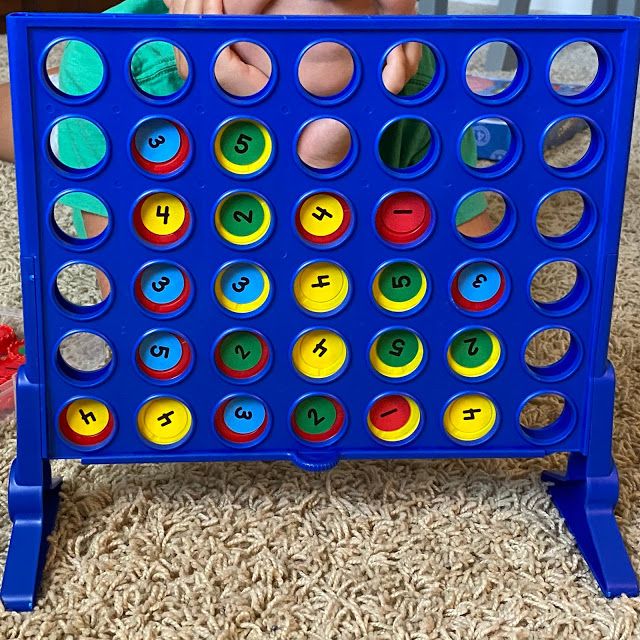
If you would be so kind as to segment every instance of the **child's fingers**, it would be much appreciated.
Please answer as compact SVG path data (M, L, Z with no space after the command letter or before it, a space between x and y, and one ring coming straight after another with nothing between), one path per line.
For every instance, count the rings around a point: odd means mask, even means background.
M389 54L382 74L383 84L389 92L396 95L400 93L408 81L407 72L409 64L406 57L404 47L400 45L392 50Z
M417 72L423 56L423 45L418 42L409 42L404 45L405 49L405 53L408 63L408 68L407 72L408 80L412 78Z
M224 48L217 58L214 71L216 79L221 88L230 94L239 97L247 97L255 94L262 90L268 81L268 77L256 67L245 63L236 53L231 46Z
M303 131L298 141L297 151L300 158L306 165L316 169L329 169L335 167L347 157L351 146L351 138L348 128L339 121L330 119L321 119L310 123Z

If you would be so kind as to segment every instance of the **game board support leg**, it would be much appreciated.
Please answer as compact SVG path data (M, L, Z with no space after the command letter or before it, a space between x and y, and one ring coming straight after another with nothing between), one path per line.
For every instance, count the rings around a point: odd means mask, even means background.
M571 454L565 475L547 472L542 475L543 481L551 483L548 490L554 502L567 524L604 594L610 598L625 594L631 597L639 594L638 582L614 515L614 510L618 497L619 484L617 471L610 448L612 432L615 385L613 366L609 365L606 375L595 381L591 411L592 425L586 454L578 453Z
M9 479L8 498L9 515L13 525L0 595L6 610L27 611L33 609L46 557L48 545L47 538L54 528L59 501L61 479L52 479L50 461L43 459L39 441L30 441L25 426L29 420L40 421L40 388L28 381L22 367L18 375L18 433L17 456L11 467Z

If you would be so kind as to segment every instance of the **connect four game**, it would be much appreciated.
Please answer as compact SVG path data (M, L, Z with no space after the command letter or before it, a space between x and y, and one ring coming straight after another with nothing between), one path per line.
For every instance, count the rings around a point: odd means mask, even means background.
M18 443L8 489L12 531L1 595L7 609L33 608L58 505L60 481L51 478L51 459L80 459L86 463L288 460L309 471L327 471L342 459L524 457L569 453L567 475L546 475L551 495L606 596L638 594L637 582L613 514L619 484L611 452L614 378L607 351L639 54L638 22L629 18L364 18L71 16L18 14L9 19L21 231L26 359L17 379ZM213 71L221 51L236 40L254 44L267 52L272 72L269 81L251 96L233 96L217 83ZM313 96L302 84L296 67L310 46L328 40L342 44L353 56L352 80L332 96ZM499 94L473 93L464 79L469 55L492 38L508 42L518 56L518 71L511 85ZM87 94L68 93L44 71L49 50L67 40L81 41L105 70ZM189 77L170 95L157 95L136 84L131 69L141 47L163 40L190 69ZM391 94L380 79L386 54L407 40L430 49L434 71L429 86L406 94ZM548 78L555 53L574 40L592 44L600 65L593 82L579 92L559 93ZM575 116L585 120L592 137L587 153L570 168L555 168L545 160L544 138L556 124ZM304 161L299 151L305 128L324 117L338 123L350 140L349 150L330 169ZM472 124L496 118L507 124L511 149L494 164L467 163L461 149ZM564 189L580 193L586 204L582 221L563 236L541 235L535 221L542 202ZM461 235L456 211L490 189L507 202L503 221L482 239ZM575 288L554 303L533 300L530 286L538 271L557 260L572 263L577 273ZM532 366L524 360L527 342L548 329L562 329L572 338L565 357L551 366ZM423 153L402 165L388 162L381 150L403 120L413 120L409 143L421 134ZM529 401L550 392L564 400L560 416L542 429L523 426L518 416ZM108 363L86 370L91 348L73 362L64 347L76 333L108 345ZM67 167L63 150L70 120L101 154ZM65 198L83 232L72 238L61 232L53 210ZM75 293L94 288L101 299L71 300L63 285L68 270Z

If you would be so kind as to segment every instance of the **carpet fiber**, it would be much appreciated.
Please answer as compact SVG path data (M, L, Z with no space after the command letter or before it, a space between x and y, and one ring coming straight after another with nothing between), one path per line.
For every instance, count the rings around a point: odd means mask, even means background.
M538 478L543 468L562 468L562 456L548 460L426 461L342 463L327 475L309 475L288 464L149 465L84 467L75 463L55 463L55 470L65 478L58 524L53 534L38 608L29 615L0 612L0 638L163 640L182 639L314 640L331 639L421 640L431 638L466 640L640 639L640 599L604 599ZM615 420L615 455L622 476L618 519L636 568L640 572L640 298L640 144L634 139L610 355L617 368L619 381ZM17 223L13 167L0 164L0 305L20 306ZM0 422L0 561L4 561L10 530L6 507L7 474L15 451L13 421ZM0 40L0 81L7 80L5 39ZM543 292L558 283L553 274L538 284ZM563 202L557 204L557 225L563 221ZM540 346L539 358L559 345Z

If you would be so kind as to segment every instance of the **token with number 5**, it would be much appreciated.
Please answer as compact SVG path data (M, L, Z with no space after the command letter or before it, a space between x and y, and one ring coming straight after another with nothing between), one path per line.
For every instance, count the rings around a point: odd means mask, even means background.
M223 168L230 173L238 175L249 175L254 174L262 170L270 160L273 152L273 142L271 134L264 125L254 120L244 119L234 119L224 124L217 132L214 144L214 151L216 159Z
M428 290L428 279L423 269L415 263L406 261L393 261L380 268L375 276L372 289L374 300L384 310L391 313L406 313L418 310L426 301Z
M174 381L181 377L188 369L192 360L192 351L186 339L175 333L167 331L153 331L145 336L138 346L136 354L136 362L141 371L150 378L160 381Z

